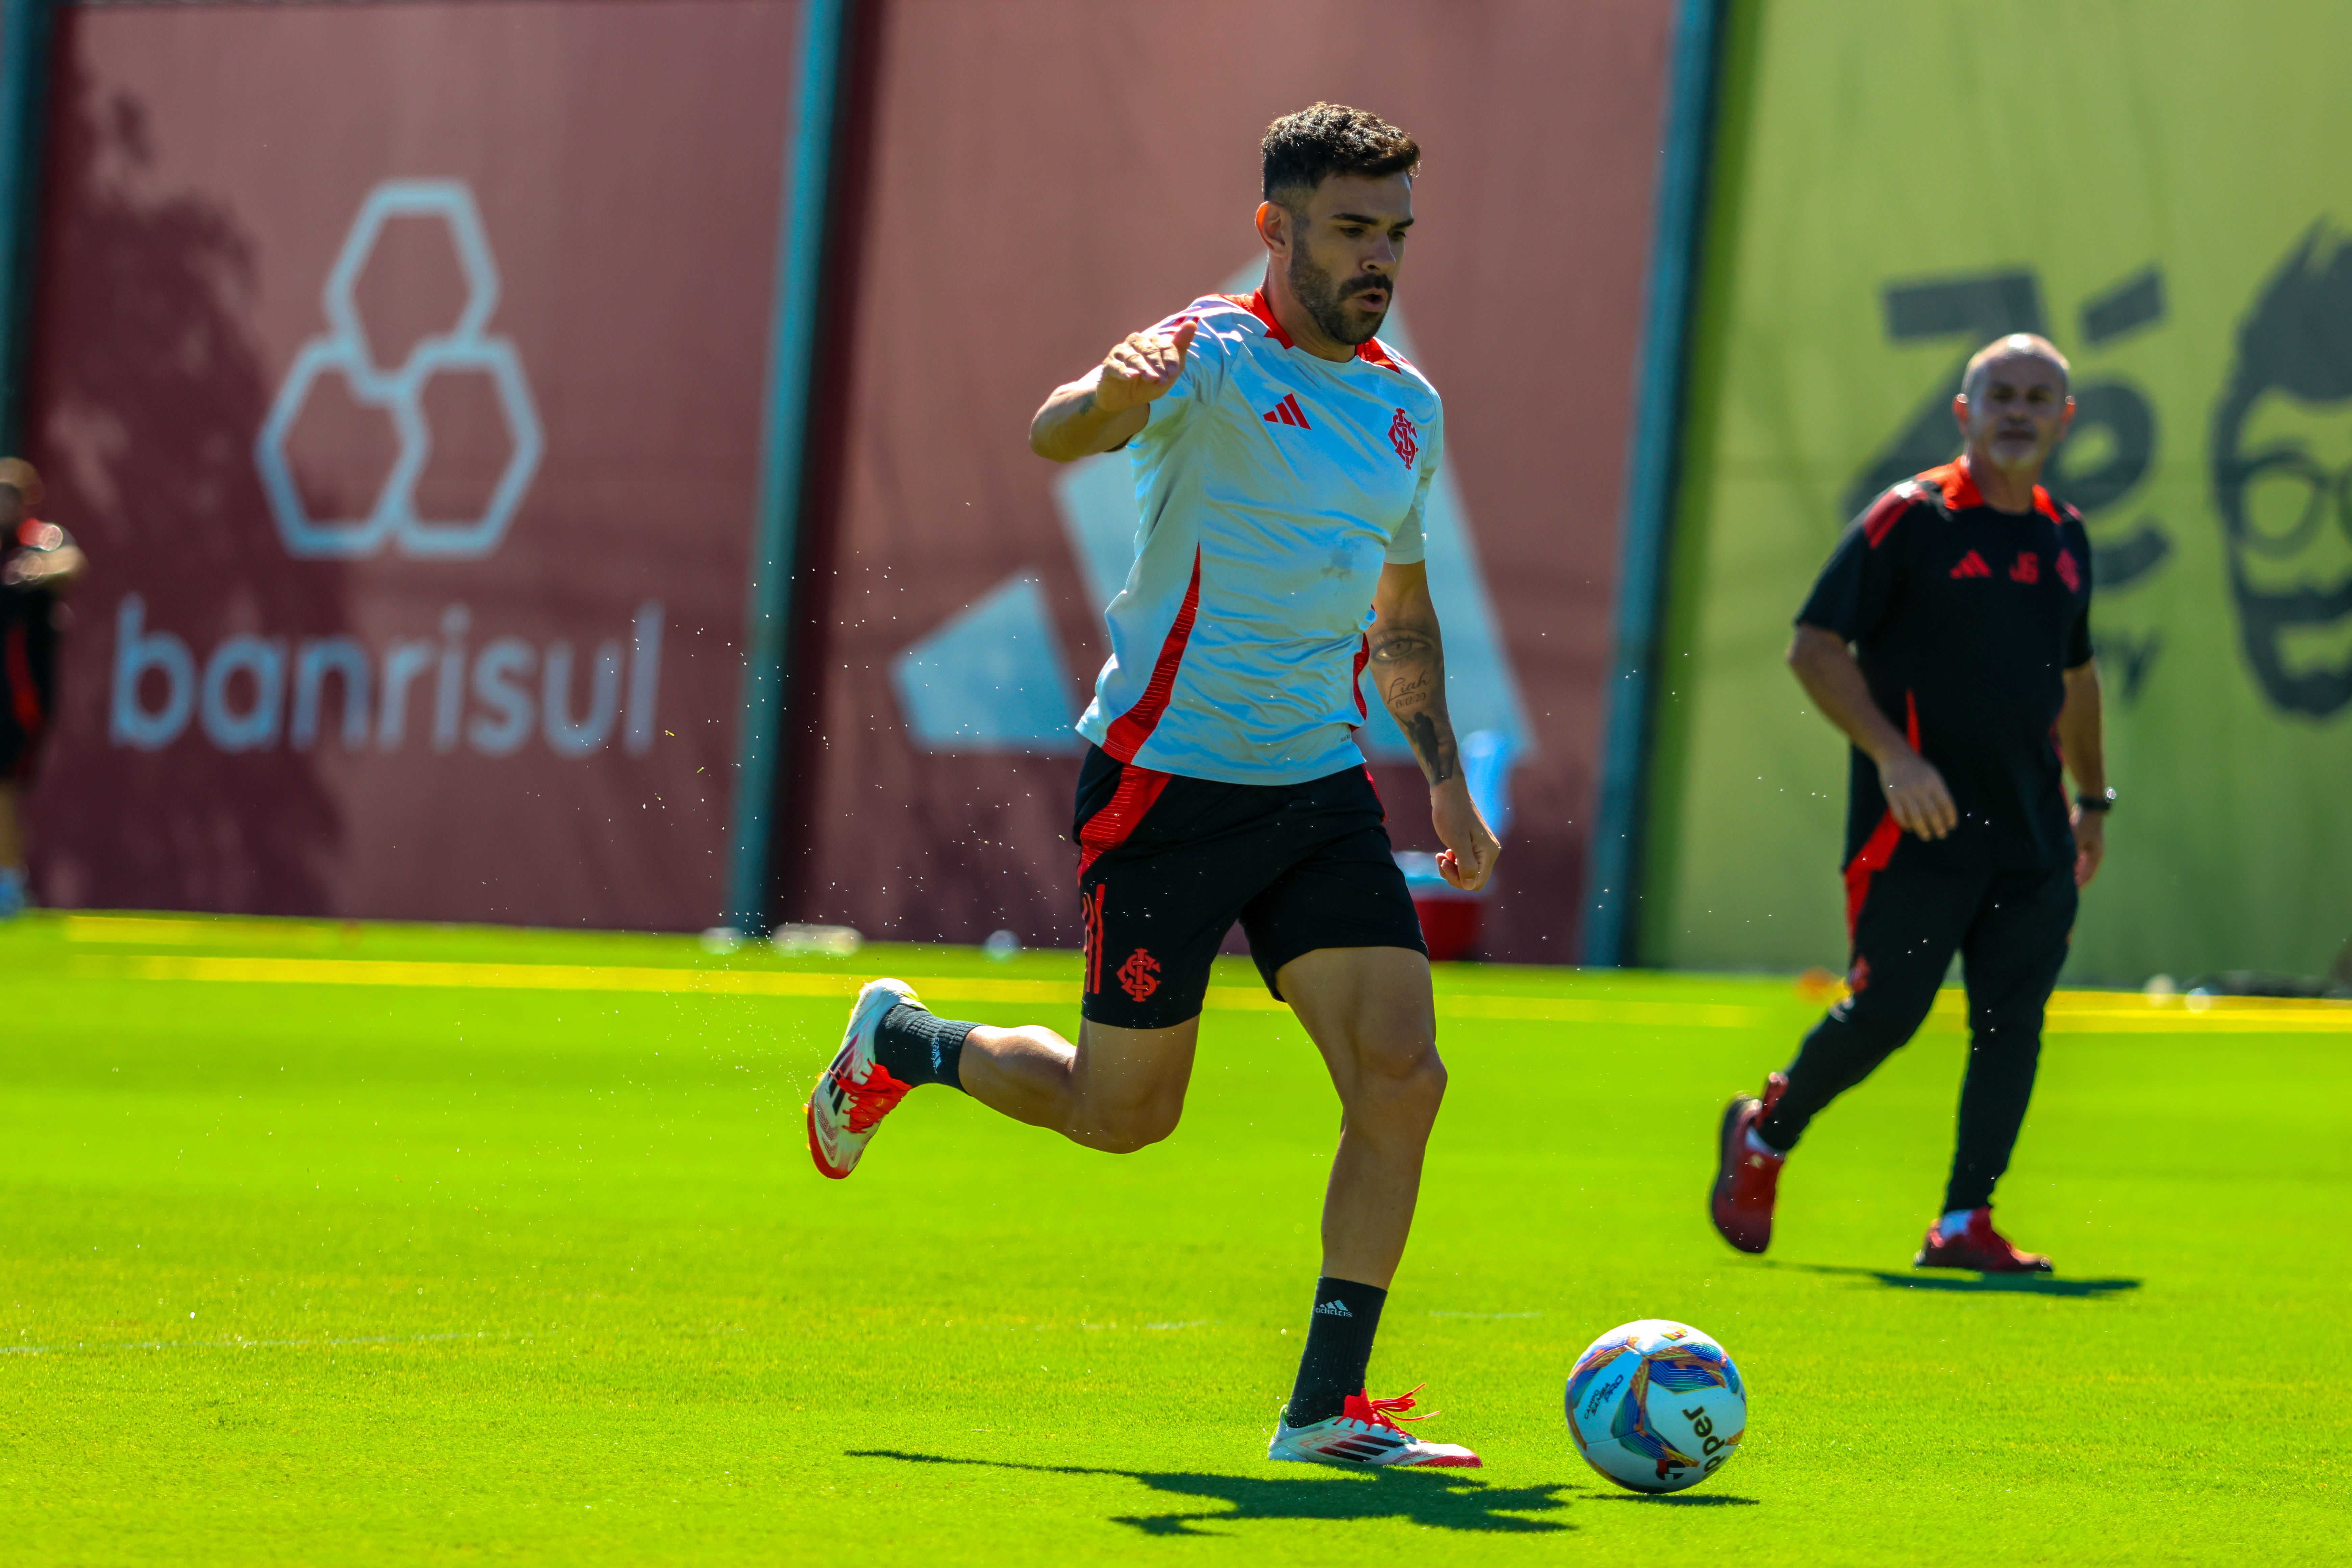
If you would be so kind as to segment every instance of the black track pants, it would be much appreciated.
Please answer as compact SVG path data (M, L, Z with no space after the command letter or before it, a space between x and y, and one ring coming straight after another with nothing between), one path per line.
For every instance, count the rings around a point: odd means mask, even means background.
M1783 1151L1793 1147L1814 1115L1909 1040L1928 1012L1956 949L1962 956L1973 1039L1959 1105L1957 1150L1944 1207L1948 1211L1984 1206L2007 1166L2028 1106L2036 1072L2044 1008L2066 954L2078 900L2071 864L2043 870L1945 872L1906 868L1901 855L1870 878L1854 919L1851 996L1841 1002L1809 1033L1788 1073L1789 1088L1759 1131L1765 1142Z

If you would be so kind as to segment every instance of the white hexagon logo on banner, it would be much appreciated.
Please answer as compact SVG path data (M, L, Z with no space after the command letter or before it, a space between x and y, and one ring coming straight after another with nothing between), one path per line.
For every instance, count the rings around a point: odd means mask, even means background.
M466 184L452 180L404 180L381 183L369 193L326 280L322 299L329 331L304 343L277 394L256 441L255 460L276 525L289 553L299 558L345 559L373 555L392 541L404 555L442 559L478 558L493 552L502 540L541 459L543 435L519 354L510 340L485 332L499 295L499 276L475 202ZM356 300L354 289L388 221L404 216L436 219L446 227L466 286L465 306L450 330L422 336L397 368L378 365ZM398 439L398 453L366 517L321 519L310 516L286 456L286 441L318 382L329 374L341 376L356 404L388 415ZM427 384L441 374L478 374L488 377L512 444L509 459L478 517L425 519L418 514L415 490L431 456L432 434L422 402Z

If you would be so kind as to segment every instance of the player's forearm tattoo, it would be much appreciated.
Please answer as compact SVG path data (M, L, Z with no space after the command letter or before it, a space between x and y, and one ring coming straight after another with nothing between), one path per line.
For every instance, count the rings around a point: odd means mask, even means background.
M1375 668L1375 683L1432 786L1448 781L1458 772L1458 753L1445 702L1442 645L1433 624L1425 627L1401 626L1377 626L1371 635L1371 660Z

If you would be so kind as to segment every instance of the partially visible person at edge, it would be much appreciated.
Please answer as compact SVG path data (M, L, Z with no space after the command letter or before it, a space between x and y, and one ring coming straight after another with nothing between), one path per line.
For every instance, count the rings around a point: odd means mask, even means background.
M63 530L33 515L43 500L42 484L33 466L19 458L0 458L0 919L13 918L25 909L28 896L20 806L55 710L58 646L64 616L63 595L87 565L84 555Z
M1106 611L1112 653L1078 728L1089 742L1074 812L1086 952L1079 1037L937 1019L897 980L867 985L808 1108L812 1154L826 1176L848 1176L880 1121L913 1086L945 1083L1005 1115L1113 1153L1168 1138L1181 1114L1213 955L1237 919L1269 991L1294 1009L1326 1063L1344 1112L1323 1211L1321 1262L1295 1386L1272 1431L1267 1458L1354 1466L1477 1466L1470 1448L1423 1439L1398 1425L1413 1396L1369 1397L1365 1378L1377 1325L1409 1236L1427 1142L1444 1090L1424 942L1353 731L1366 718L1357 678L1366 669L1423 767L1444 875L1465 889L1485 884L1500 848L1467 795L1447 710L1441 638L1424 567L1423 511L1443 449L1442 405L1428 381L1374 336L1394 299L1411 225L1417 143L1364 111L1320 103L1276 121L1265 133L1255 231L1270 258L1262 289L1248 297L1205 296L1112 347L1100 364L1050 394L1030 428L1033 451L1061 463L1130 446L1143 522L1127 584Z
M1963 457L1890 489L1848 530L1800 614L1787 660L1815 705L1853 742L1844 874L1851 952L1848 993L1811 1032L1787 1070L1769 1074L1761 1098L1736 1097L1723 1117L1711 1217L1734 1247L1759 1254L1769 1247L1780 1171L1815 1115L1908 1041L1926 1016L1956 949L1961 955L1972 1037L1948 1186L1914 1266L2007 1273L2050 1272L2048 1258L2019 1250L1993 1226L1990 1202L2020 1132L2035 1079L2044 1009L2066 955L2079 896L2100 867L2110 791L2104 769L2100 688L2089 635L2090 552L2081 518L2037 483L2074 415L2066 360L2043 338L2020 333L2000 339L1972 357L1952 409L1967 442ZM2078 792L2070 808L2061 770L2072 773Z

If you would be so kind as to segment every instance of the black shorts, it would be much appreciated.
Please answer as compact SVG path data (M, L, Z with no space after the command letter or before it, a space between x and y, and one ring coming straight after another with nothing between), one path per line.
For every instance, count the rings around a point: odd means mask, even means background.
M1360 766L1292 786L1233 784L1169 774L1120 763L1092 746L1081 769L1074 829L1082 855L1080 884L1085 936L1084 1016L1102 1025L1156 1029L1183 1023L1201 1012L1215 954L1237 919L1269 991L1280 997L1275 976L1288 961L1322 948L1399 947L1426 952L1420 924L1383 825L1384 814L1368 772Z

